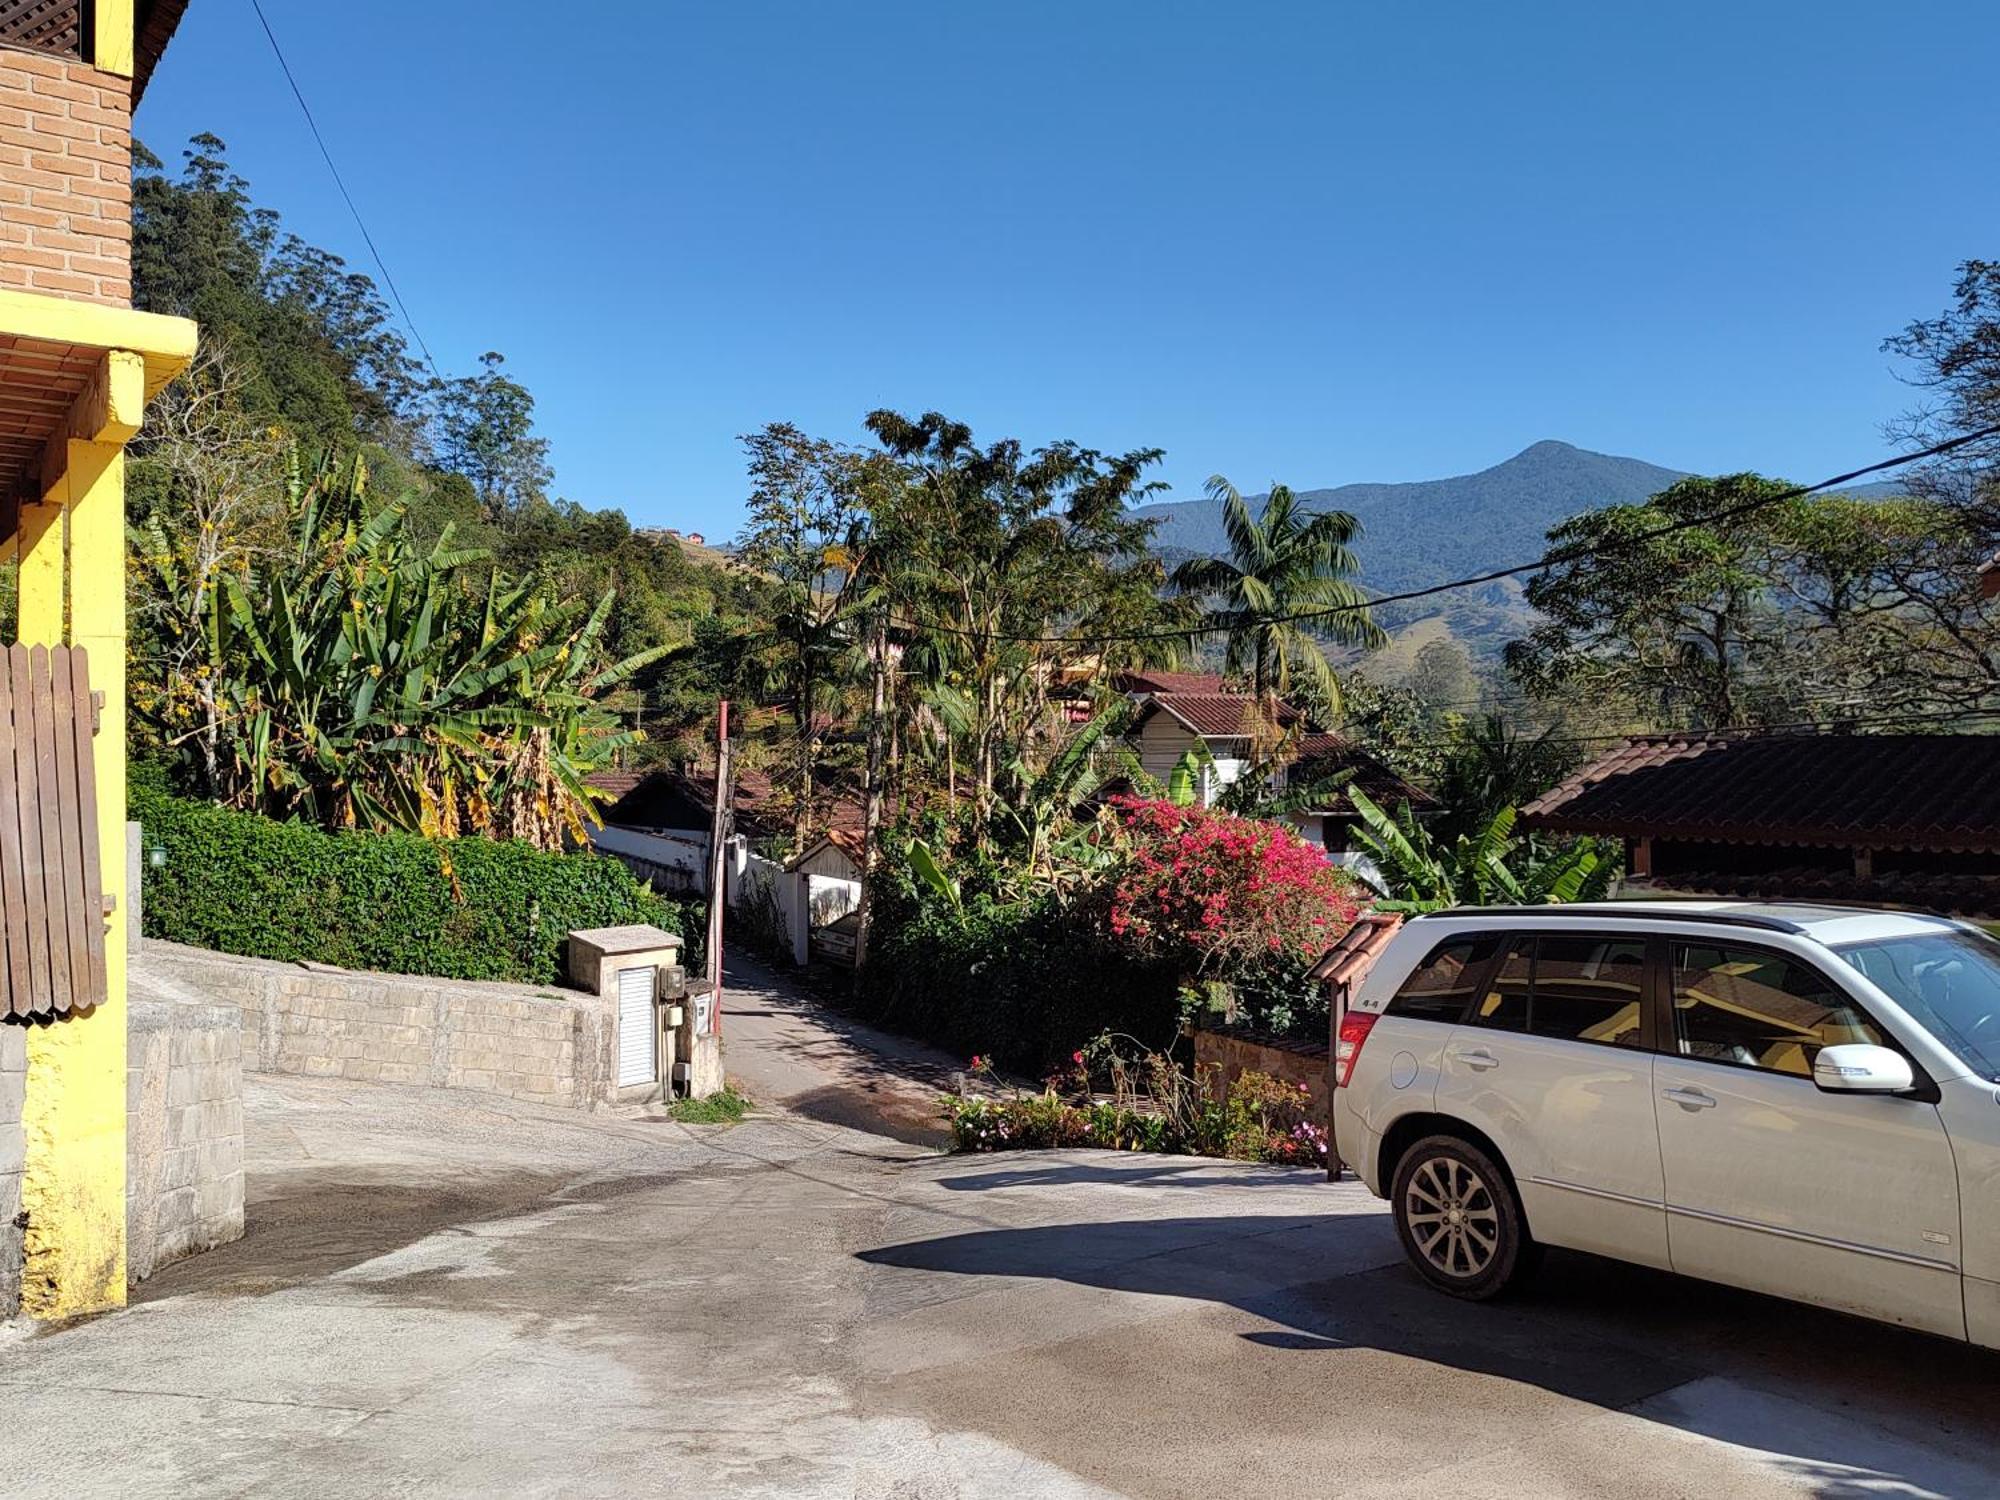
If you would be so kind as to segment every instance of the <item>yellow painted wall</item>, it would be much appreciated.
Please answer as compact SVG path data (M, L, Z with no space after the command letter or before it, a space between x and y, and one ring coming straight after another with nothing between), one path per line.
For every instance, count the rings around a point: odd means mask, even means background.
M107 1000L89 1013L74 1013L28 1030L28 1071L22 1124L25 1143L22 1206L26 1219L21 1297L23 1312L53 1319L122 1306L126 1299L126 947L123 915L113 915L106 937ZM116 913L125 911L124 807L125 795L123 454L119 445L71 441L66 473L44 506L23 507L19 634L23 642L82 646L88 649L92 687L104 695L104 707L94 742L101 870Z

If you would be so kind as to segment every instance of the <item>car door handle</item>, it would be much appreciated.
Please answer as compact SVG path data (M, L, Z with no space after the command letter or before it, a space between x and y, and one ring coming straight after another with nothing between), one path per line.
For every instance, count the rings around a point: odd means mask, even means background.
M1691 1112L1697 1110L1714 1108L1718 1102L1714 1097L1696 1088L1671 1088L1663 1091L1663 1097Z
M1499 1060L1485 1049L1473 1049L1454 1053L1455 1058L1470 1068L1477 1071L1485 1071L1499 1066Z

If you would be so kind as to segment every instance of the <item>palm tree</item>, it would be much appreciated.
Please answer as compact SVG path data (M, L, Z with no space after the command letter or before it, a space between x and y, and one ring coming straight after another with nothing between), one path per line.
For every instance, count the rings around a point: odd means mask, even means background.
M1243 496L1219 474L1207 481L1206 494L1221 503L1230 556L1189 560L1176 569L1170 581L1177 591L1214 599L1205 623L1227 635L1226 670L1246 677L1269 725L1277 722L1277 701L1300 676L1312 685L1331 711L1339 708L1341 687L1320 646L1321 641L1372 648L1388 639L1368 614L1367 597L1353 580L1359 566L1350 546L1362 533L1359 519L1346 512L1309 513L1288 487L1274 484L1260 516L1253 516Z

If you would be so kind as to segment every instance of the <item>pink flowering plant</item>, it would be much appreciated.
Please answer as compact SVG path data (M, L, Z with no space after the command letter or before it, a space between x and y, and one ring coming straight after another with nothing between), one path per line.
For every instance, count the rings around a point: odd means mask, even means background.
M1285 826L1217 810L1128 797L1115 801L1128 853L1111 891L1107 921L1113 937L1143 952L1174 958L1188 975L1209 974L1276 960L1314 961L1355 923L1361 909L1363 891L1316 847Z

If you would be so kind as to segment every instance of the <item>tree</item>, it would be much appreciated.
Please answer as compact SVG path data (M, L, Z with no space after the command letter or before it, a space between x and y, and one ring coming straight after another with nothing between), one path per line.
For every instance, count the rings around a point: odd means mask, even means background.
M1915 321L1883 343L1884 350L1912 362L1911 383L1935 398L1890 427L1892 437L1926 446L1949 437L2000 425L2000 261L1974 259L1960 263L1951 306L1935 318ZM1907 477L1915 493L1963 508L1988 552L2000 547L2000 435L1970 445L1914 471Z
M1532 694L1678 727L1716 727L1946 715L2000 695L2000 614L1978 596L1976 573L1982 546L1965 510L1932 500L1865 501L1841 496L1787 498L1782 482L1746 474L1682 480L1646 503L1587 512L1549 533L1562 560L1530 578L1525 595L1546 619L1506 651L1508 667Z
M1222 503L1229 557L1190 559L1175 570L1171 585L1180 593L1214 600L1205 623L1226 635L1226 671L1245 677L1261 705L1264 723L1275 731L1278 699L1292 687L1295 676L1304 678L1331 714L1340 711L1340 685L1320 646L1321 639L1360 647L1380 646L1387 638L1369 615L1366 595L1352 580L1359 567L1350 547L1362 531L1358 519L1345 512L1306 513L1289 487L1274 485L1261 514L1256 517L1235 487L1219 474L1208 481L1206 494Z
M223 141L205 133L191 139L178 176L167 176L157 156L134 146L132 273L135 307L195 318L205 337L229 348L238 368L238 400L248 414L281 420L295 436L315 448L393 436L415 413L424 381L372 280L284 231L276 213L252 205L248 184L229 167Z
M467 477L490 516L519 510L532 501L542 498L553 475L548 460L549 440L534 434L534 398L524 386L501 372L505 357L493 350L481 355L481 374L445 381L437 394L432 422L432 441L441 467Z
M1157 624L1174 616L1153 594L1160 575L1145 546L1152 524L1129 514L1129 506L1157 488L1144 477L1162 455L1154 448L1110 456L1065 440L1030 452L1011 438L981 448L967 426L933 411L915 419L878 409L866 424L904 474L903 483L877 486L874 519L880 579L889 607L911 633L903 659L914 690L904 716L912 725L925 693L939 713L948 758L956 754L948 719L963 704L977 838L986 842L1003 769L1015 760L1013 745L1048 747L1057 737L1050 693L1072 663L1093 659L1101 671L1112 634L1125 633L1136 619Z
M1469 711L1478 707L1482 696L1481 686L1464 647L1448 635L1427 642L1420 648L1407 681L1410 688L1427 707L1435 711Z
M1561 737L1554 725L1532 736L1517 731L1503 716L1492 713L1468 726L1451 750L1435 788L1442 811L1436 824L1440 835L1447 838L1484 827L1503 809L1521 806L1557 785L1579 759L1574 742Z
M867 537L861 486L866 457L828 441L810 437L789 423L773 423L744 439L752 482L747 518L738 540L744 563L769 575L775 583L776 609L771 624L776 656L771 679L791 711L795 732L792 852L803 850L812 827L818 742L836 708L837 689L853 674L857 641L856 607L866 582L860 565Z

